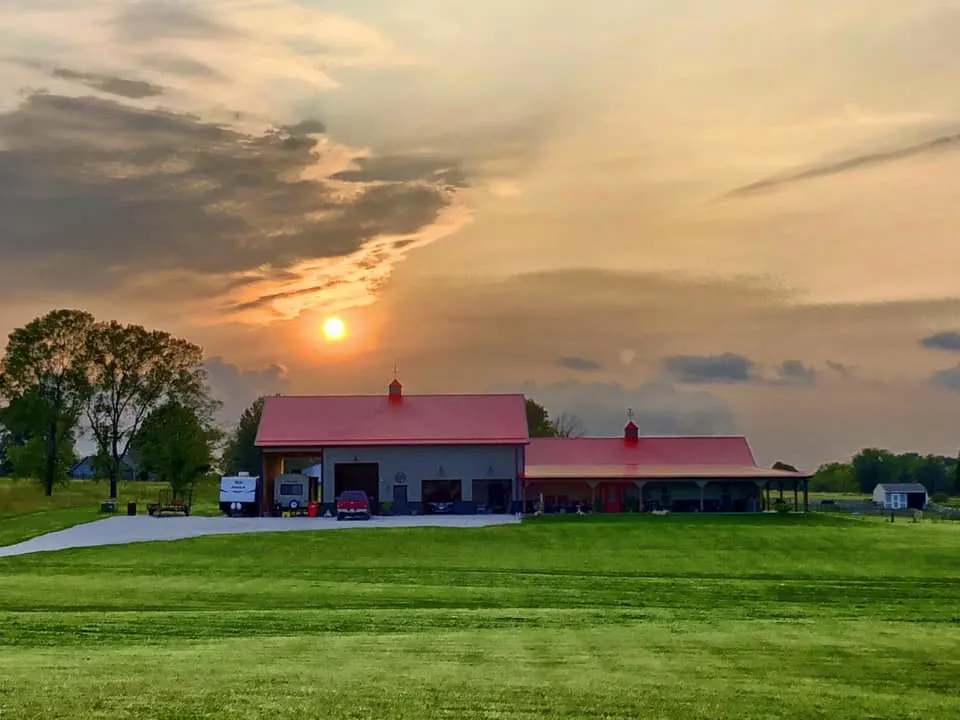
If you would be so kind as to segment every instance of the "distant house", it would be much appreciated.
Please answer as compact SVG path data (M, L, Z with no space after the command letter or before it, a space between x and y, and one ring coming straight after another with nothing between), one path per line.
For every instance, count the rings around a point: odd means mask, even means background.
M886 509L924 509L927 505L929 498L926 488L922 485L917 483L886 483L877 485L874 490L872 498L874 502Z
M108 473L97 466L97 456L91 455L84 458L75 464L68 475L73 479L89 479L106 478ZM138 478L139 474L137 468L135 459L129 453L121 459L121 479L126 480L134 480Z

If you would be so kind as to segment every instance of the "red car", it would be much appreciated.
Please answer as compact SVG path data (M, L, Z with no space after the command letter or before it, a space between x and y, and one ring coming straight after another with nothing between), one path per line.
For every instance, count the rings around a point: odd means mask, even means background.
M371 507L368 496L362 491L344 491L337 500L336 503L337 521L347 518L357 518L368 520L371 518Z

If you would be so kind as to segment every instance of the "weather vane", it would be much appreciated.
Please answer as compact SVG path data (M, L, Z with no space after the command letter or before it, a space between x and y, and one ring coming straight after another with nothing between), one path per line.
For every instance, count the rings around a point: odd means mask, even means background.
M632 408L628 408L627 410L627 414L628 420L632 421L634 417L634 412Z
M398 380L398 367L396 362L394 363L393 372L394 380Z

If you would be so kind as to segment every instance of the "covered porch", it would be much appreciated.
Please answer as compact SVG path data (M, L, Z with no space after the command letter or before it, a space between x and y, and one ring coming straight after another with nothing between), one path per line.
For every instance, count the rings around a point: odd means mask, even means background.
M593 511L610 513L668 511L675 512L756 513L772 510L777 501L789 502L784 493L792 490L794 512L807 512L809 507L808 475L751 467L716 467L658 468L634 466L569 466L565 467L529 466L521 479L521 499L524 512L533 511L542 504L544 513L568 513Z

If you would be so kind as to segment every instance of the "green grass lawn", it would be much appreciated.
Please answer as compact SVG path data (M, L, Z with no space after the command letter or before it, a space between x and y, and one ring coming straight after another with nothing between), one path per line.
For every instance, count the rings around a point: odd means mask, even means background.
M236 536L80 550L0 560L0 717L7 718L441 718L667 718L919 718L960 718L960 695L956 691L960 647L960 524L895 523L813 515L748 517L673 516L544 518L514 526L469 530L423 528Z
M103 517L99 512L100 503L109 497L109 482L105 480L75 480L64 486L56 488L51 498L44 495L41 484L37 480L0 478L0 546L15 544L42 534L59 530ZM137 502L139 513L145 513L147 502L157 502L160 489L166 487L165 483L121 481L118 486L118 499L121 511L125 511L127 502ZM200 515L218 515L218 487L215 479L206 479L195 488L193 513Z

